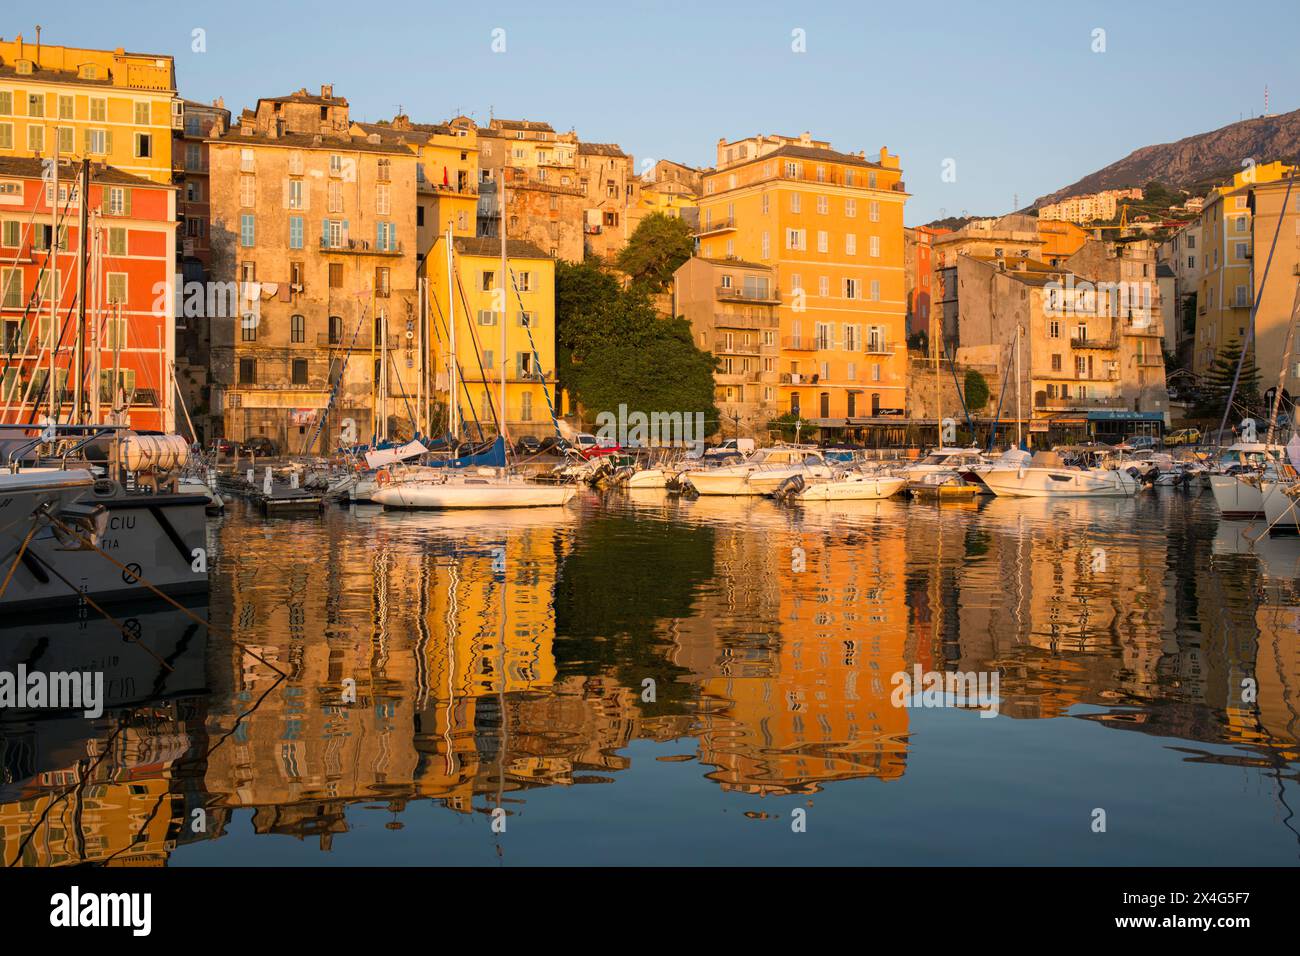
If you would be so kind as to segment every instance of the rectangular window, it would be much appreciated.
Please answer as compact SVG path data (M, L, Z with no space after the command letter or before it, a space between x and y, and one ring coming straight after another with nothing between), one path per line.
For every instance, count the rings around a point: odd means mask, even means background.
M329 288L342 288L344 275L343 272L343 267L341 263L329 263Z
M292 366L292 384L299 385L308 385L308 359L293 359ZM301 319L301 316L296 317Z
M91 97L89 100L89 120L97 122L107 122L107 102L106 98L98 97Z
M331 213L341 213L343 210L343 199L342 184L338 182L330 182L328 186L328 211Z
M139 133L137 132L134 137L135 145L135 157L140 158L148 158L152 157L152 134Z
M255 313L249 312L241 317L241 340L247 342L255 342L257 339L258 323L258 317Z
M376 267L375 272L374 290L377 297L388 297L390 293L389 279L390 281L389 268L385 267Z
M27 149L32 152L44 152L44 127L34 124L29 124L27 128Z
M298 314L291 315L291 342L297 343L301 343L305 342L305 316Z
M134 105L134 121L136 125L143 126L149 126L151 122L150 117L150 104L147 102L136 102Z
M870 299L873 301L879 301L881 297L881 293L879 280L872 280L870 288Z
M880 202L872 200L869 205L869 217L870 221L877 222L880 220Z
M251 358L239 358L239 384L256 384L256 360Z
M869 255L872 257L880 257L880 238L877 236L871 236L869 239Z
M104 129L87 129L85 133L86 149L88 153L99 155L104 155L109 152L108 141L109 134Z
M802 250L806 249L806 231L802 229L795 229L791 228L787 229L786 248L792 250Z
M118 304L125 304L127 300L127 273L107 273L106 280L106 302L111 305Z
M254 207L256 204L256 178L252 176L240 176L240 205L244 207Z
M495 273L492 271L483 271L481 274L480 291L493 291L495 288Z
M244 172L253 172L255 168L255 153L253 149L249 148L241 148L240 159L240 169Z
M791 195L790 210L793 213L797 213L801 212L801 198L800 194L796 192Z
M303 196L304 192L304 182L300 179L290 179L288 182L288 193L287 195L288 207L293 210L300 210L304 208Z
M857 299L859 294L858 285L858 280L851 278L846 278L844 281L844 297L850 300Z
M255 215L251 213L243 213L240 217L240 245L244 248L252 248L255 244Z
M302 249L304 246L304 220L302 216L298 215L293 215L289 217L289 247L292 249Z
M851 256L856 254L856 234L846 234L846 254Z
M0 115L13 115L13 95L11 91L0 91Z
M28 95L28 115L31 117L45 117L44 107L45 99L44 94L39 93Z
M390 214L391 207L390 186L384 183L376 184L375 196L376 200L376 215L386 215Z
M127 230L122 227L111 227L108 231L108 252L110 256L125 256L127 253Z
M21 269L14 269L0 269L0 289L2 293L0 300L4 308L13 309L23 308L23 274Z
M13 123L0 123L0 149L4 149L8 150L13 148Z
M824 230L819 230L817 236L817 251L821 253L825 253L829 251L829 236L828 232Z
M65 155L69 155L74 152L75 147L74 130L72 127L58 127L58 149L60 154Z
M111 187L108 191L108 214L122 216L130 215L131 209L131 195L130 190L124 187Z

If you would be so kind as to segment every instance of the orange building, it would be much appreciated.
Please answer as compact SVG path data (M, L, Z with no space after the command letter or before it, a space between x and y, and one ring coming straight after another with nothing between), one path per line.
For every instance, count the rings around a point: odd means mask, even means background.
M821 429L843 429L862 417L904 415L907 368L905 336L905 298L903 209L906 197L898 158L882 148L877 159L868 161L863 153L841 153L805 134L800 137L758 136L731 142L719 140L717 168L704 174L704 194L700 202L699 255L713 259L734 258L773 266L777 274L781 341L778 383L762 401L778 401L782 410L809 419Z

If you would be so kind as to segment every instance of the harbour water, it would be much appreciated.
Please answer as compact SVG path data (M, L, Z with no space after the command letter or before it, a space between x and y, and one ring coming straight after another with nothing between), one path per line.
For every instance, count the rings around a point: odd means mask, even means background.
M2 629L5 661L96 661L108 671L109 703L102 718L4 720L0 831L5 865L637 864L1052 864L1295 865L1300 859L1297 770L1300 697L1300 543L1267 540L1258 554L1205 495L1163 490L1128 499L831 502L790 508L767 500L582 492L568 509L444 514L337 508L316 519L266 520L240 504L208 525L211 567L210 634L178 609L153 606L116 611L138 642L90 617L21 623ZM967 706L896 706L896 674L920 671L997 675L997 716Z

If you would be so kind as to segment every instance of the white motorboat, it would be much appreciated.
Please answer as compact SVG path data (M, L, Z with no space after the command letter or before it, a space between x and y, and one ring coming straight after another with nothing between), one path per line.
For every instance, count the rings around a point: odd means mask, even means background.
M990 463L989 459L975 447L940 447L933 450L923 458L903 468L902 473L908 481L916 481L931 473L955 471L968 478Z
M839 477L806 486L792 497L801 502L854 500L874 500L888 498L901 491L907 483L907 479L900 476L852 472Z
M625 487L632 490L645 489L666 489L671 480L676 477L676 471L664 468L648 468L634 472L628 476L625 482Z
M1275 475L1261 479L1261 498L1264 515L1270 535L1279 536L1300 534L1300 483L1295 478L1283 479Z
M575 486L568 484L543 484L505 477L474 475L443 475L433 477L419 477L385 483L371 494L370 500L391 509L421 509L444 510L452 509L554 507L566 505L576 494Z
M1035 452L1029 463L1013 467L996 466L983 471L979 477L996 495L1007 497L1127 497L1135 495L1141 483L1131 474L1119 467L1105 467L1099 463L1100 452L1078 448L1070 450L1074 463L1067 463L1061 452Z
M701 495L756 496L774 494L784 481L797 475L806 479L830 479L836 472L823 458L817 449L808 447L779 445L759 450L740 463L712 468L688 471L681 477Z

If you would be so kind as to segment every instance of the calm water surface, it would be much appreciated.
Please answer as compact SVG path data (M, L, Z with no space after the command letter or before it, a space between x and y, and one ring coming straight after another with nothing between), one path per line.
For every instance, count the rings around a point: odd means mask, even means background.
M586 493L566 511L415 515L338 509L318 519L264 521L241 508L209 525L214 580L204 628L165 605L119 612L149 650L127 643L102 620L33 622L0 630L6 659L106 669L112 706L100 720L56 718L1 724L0 845L6 865L445 864L1295 864L1300 860L1298 763L1300 542L1269 541L1252 553L1239 524L1219 521L1210 496L1163 492L1114 501L845 502L790 509L767 501ZM891 703L892 676L919 664L924 671L997 672L1000 714L989 720L970 708L906 708Z

